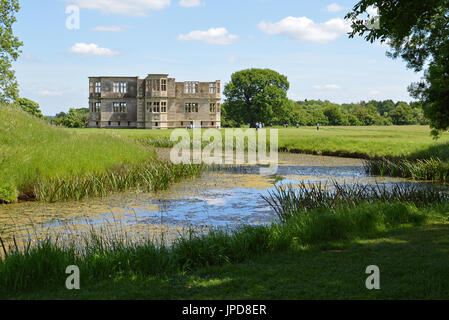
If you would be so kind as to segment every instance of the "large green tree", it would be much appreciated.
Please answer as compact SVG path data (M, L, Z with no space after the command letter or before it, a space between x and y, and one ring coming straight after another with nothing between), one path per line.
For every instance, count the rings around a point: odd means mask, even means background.
M291 104L287 97L287 92L289 88L289 83L286 77L273 70L265 69L248 69L234 73L231 77L231 81L225 86L224 93L226 97L225 110L227 121L233 120L238 124L250 124L254 126L256 122L270 123L275 119L283 118L289 111Z
M428 0L422 1L400 0L362 0L357 3L353 9L346 17L352 20L352 30L350 37L358 35L365 36L366 40L371 42L380 41L388 44L392 50L387 55L393 58L401 57L407 62L407 66L417 72L425 70L423 81L411 85L409 89L413 97L423 100L425 107L425 116L429 119L433 134L437 135L442 131L449 130L449 0ZM379 22L379 28L370 28L361 17L370 6L376 6L379 10L380 17Z
M19 0L0 0L0 101L14 101L18 96L18 85L15 77L15 73L12 67L12 62L16 60L19 56L22 44L16 36L14 36L12 26L16 21L15 15L19 9Z

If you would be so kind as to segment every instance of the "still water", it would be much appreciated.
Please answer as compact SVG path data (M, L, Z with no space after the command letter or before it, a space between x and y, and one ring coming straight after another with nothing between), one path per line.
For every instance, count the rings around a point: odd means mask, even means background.
M273 212L261 196L265 195L277 185L296 185L303 181L312 183L317 182L331 186L331 179L341 183L383 184L387 185L402 184L425 184L401 179L372 177L366 174L361 160L330 157L285 154L280 156L280 165L276 176L261 176L257 167L243 168L237 171L221 171L207 172L198 178L186 180L165 191L157 193L139 193L131 192L116 194L100 199L92 199L80 202L54 203L24 203L0 206L0 233L5 240L13 234L18 237L41 238L49 234L63 234L85 232L93 227L111 229L134 234L135 236L164 234L169 237L175 237L189 228L200 230L206 230L211 227L233 227L245 224L264 224L276 221Z

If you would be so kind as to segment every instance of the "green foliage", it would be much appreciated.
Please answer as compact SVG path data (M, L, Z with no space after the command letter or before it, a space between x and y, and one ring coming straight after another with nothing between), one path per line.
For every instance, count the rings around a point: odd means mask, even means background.
M34 116L39 118L43 118L43 116L39 107L39 104L29 99L25 98L19 98L15 101L16 105L17 105L21 107L24 111Z
M17 60L20 53L20 48L23 44L19 40L13 33L12 25L16 22L15 14L19 11L19 0L0 0L0 102L15 100L18 96L18 85L15 77L15 73L12 67L12 62Z
M85 127L85 123L89 120L89 112L88 108L81 108L79 109L71 108L67 114L63 112L59 113L54 120L53 120L56 125L60 125L64 126L68 128L83 128Z
M372 43L379 40L388 44L392 50L387 54L393 58L401 57L407 62L407 66L417 72L421 71L428 65L423 81L410 85L409 90L414 97L422 100L426 106L424 115L430 120L430 126L434 129L432 133L437 137L440 133L449 129L449 89L447 85L449 81L449 28L447 22L449 18L449 2L445 0L412 1L406 0L362 0L357 3L352 11L345 17L352 20L352 29L351 38L357 35L364 36L366 40ZM380 29L369 29L360 17L372 5L379 7L380 19Z
M232 120L239 125L244 124L250 124L254 126L256 122L271 123L275 116L284 114L289 103L287 96L287 92L289 88L289 83L286 77L272 70L266 69L248 69L234 73L231 77L231 81L225 86L224 93L226 100L224 111L227 121Z

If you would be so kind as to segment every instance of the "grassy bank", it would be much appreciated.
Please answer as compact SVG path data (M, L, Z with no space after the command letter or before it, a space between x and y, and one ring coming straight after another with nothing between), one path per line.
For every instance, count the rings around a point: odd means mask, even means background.
M2 104L0 115L0 202L13 202L19 199L28 200L57 200L80 199L87 196L104 195L109 192L135 188L154 189L165 186L179 178L197 173L199 168L175 166L157 161L155 152L132 139L109 132L92 132L88 135L84 132L52 127L45 122L29 115L13 105Z
M60 292L62 297L71 296L61 288L65 282L65 268L69 265L77 265L80 269L84 291L79 292L81 297L116 297L120 290L139 279L144 283L152 282L163 283L167 278L185 281L209 270L242 269L233 276L248 272L255 261L268 260L266 268L272 268L276 257L284 255L296 255L323 249L345 249L357 242L381 238L387 232L438 223L447 223L449 207L446 197L437 202L432 197L418 196L413 190L404 190L400 195L393 192L388 202L354 200L352 205L347 202L338 202L341 196L338 192L332 195L330 191L321 190L322 195L327 192L329 196L324 198L320 207L311 209L306 206L297 206L283 222L266 226L248 226L235 230L213 230L206 234L192 233L177 240L170 246L148 240L136 241L122 236L118 238L92 233L73 242L63 242L53 239L47 239L35 245L21 247L13 245L3 248L5 259L0 262L0 296L4 298L31 297L37 293L52 296L54 292ZM285 282L292 281L296 276L284 272L279 275ZM446 255L439 255L438 260L448 265ZM298 287L294 298L301 298L302 287ZM306 254L312 266L316 257ZM317 267L323 269L329 261L322 261ZM279 289L273 289L269 294L280 295ZM161 297L169 295L174 289L165 291ZM392 256L396 256L393 245L389 252ZM105 290L97 287L99 283L110 289ZM132 291L121 297L130 297L136 291ZM353 253L360 258L362 253L356 251ZM236 291L236 296L243 297L243 293ZM321 281L333 282L332 277ZM406 288L413 289L409 284L405 283ZM420 265L414 265L416 272ZM307 260L300 264L307 265Z

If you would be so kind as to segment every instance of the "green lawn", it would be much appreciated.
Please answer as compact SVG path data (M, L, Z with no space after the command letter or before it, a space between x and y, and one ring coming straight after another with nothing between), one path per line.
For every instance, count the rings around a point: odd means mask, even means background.
M409 227L396 231L385 233L375 237L326 247L312 247L299 250L267 254L240 264L204 268L191 274L161 277L114 278L85 286L81 283L81 291L67 291L61 283L61 289L39 290L32 293L15 296L20 299L251 299L449 299L449 224L445 222L416 227ZM366 275L365 270L368 265L379 265L381 290L368 291L365 286Z
M449 158L449 133L445 133L438 141L433 140L428 126L373 126L369 127L322 127L318 133L315 127L287 128L279 128L279 147L284 151L297 152L361 157L404 156L414 157L420 155L426 156L433 155L441 157L445 160ZM91 129L82 129L85 134L105 131L137 139L169 139L172 130L131 130L127 129L119 130Z

